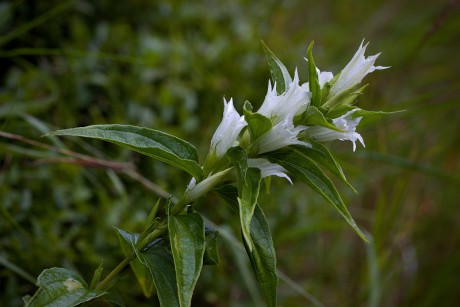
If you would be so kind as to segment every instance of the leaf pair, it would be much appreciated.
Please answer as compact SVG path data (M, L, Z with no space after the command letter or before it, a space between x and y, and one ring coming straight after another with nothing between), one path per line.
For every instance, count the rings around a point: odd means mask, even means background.
M130 264L137 278L143 289L146 296L151 296L155 287L161 304L163 307L176 306L190 306L193 292L202 268L206 245L204 221L201 215L197 213L176 216L170 215L168 218L169 244L160 238L143 251L136 249L137 236L120 229L116 229L119 236L121 245L124 253L128 255L134 252L137 259L133 260ZM212 247L210 251L215 252Z
M276 257L268 223L260 207L257 202L260 190L261 172L258 168L248 168L247 159L247 155L244 149L240 147L232 147L227 154L238 170L238 189L235 191L229 190L223 195L239 214L244 245L252 266L257 281L262 294L268 306L276 306L276 291L278 280L276 269Z

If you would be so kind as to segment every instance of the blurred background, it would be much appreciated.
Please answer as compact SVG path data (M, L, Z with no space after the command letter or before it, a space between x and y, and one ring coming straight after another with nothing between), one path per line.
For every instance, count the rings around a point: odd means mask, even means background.
M260 200L271 226L281 278L278 289L279 306L458 306L460 302L460 140L459 61L460 34L459 1L372 0L274 1L105 1L16 1L0 1L0 300L4 306L21 306L23 295L35 293L34 279L47 267L64 267L76 270L88 280L103 258L106 273L122 259L113 225L132 232L138 231L161 190L180 194L190 179L182 171L104 142L72 138L40 138L48 131L92 124L123 123L159 129L186 139L199 148L203 160L211 137L221 119L223 97L233 97L238 111L247 99L257 108L264 99L270 74L260 42L264 41L292 72L297 67L302 81L307 82L306 48L313 39L317 67L337 74L349 61L364 37L369 43L367 55L382 52L376 64L392 68L369 75L364 81L370 85L357 103L364 110L405 111L358 128L365 140L366 148L359 147L353 154L351 142L332 142L329 147L337 157L358 194L337 181L337 186L358 224L373 238L366 246L330 205L299 183L291 186L281 179L273 179L270 194L263 193ZM216 195L210 194L197 209L220 228L220 265L204 267L194 295L194 306L259 306L261 301L244 252L236 247L238 219ZM127 306L151 306L155 299L145 299L132 274L127 269L117 286ZM63 149L123 164L99 167L62 153Z

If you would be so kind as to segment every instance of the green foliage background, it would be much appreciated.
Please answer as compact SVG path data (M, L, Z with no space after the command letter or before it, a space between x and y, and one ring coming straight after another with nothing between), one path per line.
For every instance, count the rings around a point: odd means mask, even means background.
M359 100L359 107L372 110L407 110L360 128L367 146L352 153L350 143L336 142L330 146L338 155L348 178L360 193L356 195L338 183L351 212L357 221L373 238L367 247L333 209L311 191L298 185L290 186L280 179L273 179L271 193L262 195L261 204L269 220L277 253L279 270L285 275L278 288L279 304L285 306L323 305L328 306L450 306L459 304L458 277L460 272L459 153L460 114L459 109L458 55L460 34L459 1L415 1L411 0L369 1L161 1L66 1L0 1L0 131L21 135L27 138L105 159L132 163L142 175L169 192L181 193L190 179L184 172L107 143L77 139L40 139L49 130L95 124L122 123L154 128L182 137L200 148L203 160L222 113L222 97L233 97L238 110L247 99L257 108L265 96L269 72L260 41L264 41L292 72L297 66L302 81L307 80L306 49L311 40L315 40L315 61L319 68L337 73L349 61L363 38L371 41L367 54L383 51L376 64L393 67L366 77L370 86ZM56 266L77 270L88 280L103 258L106 270L113 268L122 257L113 225L134 232L140 229L157 195L122 172L61 162L58 154L24 142L1 137L0 142L0 301L7 306L21 306L21 296L35 292L34 279L45 268ZM204 267L192 303L203 306L253 306L261 302L243 251L234 247L228 233L240 237L226 205L211 193L200 205L199 210L227 233L220 241L221 264ZM128 306L150 306L152 299L145 299L132 274L127 271L116 286Z

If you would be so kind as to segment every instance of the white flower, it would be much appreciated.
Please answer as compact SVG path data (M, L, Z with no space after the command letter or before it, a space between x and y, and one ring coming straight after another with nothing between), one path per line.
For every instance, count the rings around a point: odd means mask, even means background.
M276 88L276 83L272 88L270 80L265 100L257 112L271 119L274 125L288 118L291 122L294 116L301 113L306 110L310 102L311 94L308 90L308 87L303 86L299 86L299 78L296 71L292 82L286 92L280 95L277 95Z
M224 98L224 107L223 118L220 124L216 130L212 138L211 143L211 150L215 150L214 151L218 158L221 158L227 151L231 147L235 145L235 142L238 136L241 131L247 124L244 119L244 116L240 116L240 114L234 109L232 98L228 103Z
M295 144L305 146L310 146L310 144L298 140L297 135L307 127L303 126L294 127L293 122L288 119L283 120L285 121L280 122L275 125L268 131L258 138L258 153L260 154L272 151L291 145Z
M353 151L355 151L356 147L355 141L358 140L365 147L364 141L359 133L355 132L357 126L362 118L363 117L353 117L351 114L358 110L355 109L337 118L333 119L333 122L336 127L343 131L343 132L336 131L325 127L316 126L307 128L306 133L311 137L321 142L325 142L335 140L350 140L353 144Z
M264 159L256 158L258 159L248 159L248 166L254 168L259 168L261 171L261 177L264 178L270 176L276 176L280 177L285 178L292 184L290 177L284 172L288 172L283 167L279 165L274 163L270 163L268 160Z
M379 57L380 53L366 58L364 54L367 47L368 43L363 46L364 40L363 40L360 46L350 62L346 66L342 71L336 82L334 84L331 89L328 97L330 98L347 89L356 85L360 83L365 76L375 70L381 70L389 67L375 66L373 65L378 57Z

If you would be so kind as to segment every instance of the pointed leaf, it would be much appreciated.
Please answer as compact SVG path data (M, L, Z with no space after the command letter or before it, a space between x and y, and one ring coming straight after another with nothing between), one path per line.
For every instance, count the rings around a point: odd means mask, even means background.
M330 90L340 76L341 72L340 72L334 76L330 81L325 83L321 91L321 101L324 102L325 102L330 92Z
M176 275L172 253L167 248L167 247L160 244L149 247L148 249L139 254L139 260L148 267L153 278L161 306L164 307L175 307L180 306L177 286Z
M312 106L319 107L321 104L321 90L319 82L318 77L317 69L314 61L312 53L312 49L315 42L311 42L308 48L307 55L308 60L309 76L309 89L312 94L311 103Z
M240 219L242 230L243 236L247 245L249 250L252 251L253 249L253 245L250 234L250 225L251 221L257 201L258 196L259 194L261 178L261 171L257 168L249 168L246 173L246 178L239 178L242 182L242 188L241 195L238 199L239 207Z
M256 205L250 226L250 232L253 248L251 251L245 243L245 247L262 294L268 306L276 306L277 296L276 292L278 281L276 269L276 255L269 227L268 223L259 205Z
M48 306L52 307L69 306L69 307L78 305L106 294L103 291L89 290L87 284L79 274L63 268L58 268L54 267L43 271L37 279L37 285L39 289L31 299L27 301L26 306L32 307L35 306Z
M246 122L247 122L250 135L253 142L259 138L263 134L272 128L272 121L268 118L258 113L252 113L252 107L248 101L246 101L244 107L244 114Z
M154 158L177 167L200 179L202 175L202 170L198 163L198 155L195 147L189 143L181 139L157 130L127 125L93 125L91 126L81 127L55 131L45 135L56 135L75 136L98 139L104 140L130 149L140 153Z
M262 40L262 45L267 58L272 78L276 85L277 93L280 94L284 93L289 87L289 85L293 82L285 66L273 53L265 44Z
M327 201L336 208L349 224L363 240L367 242L367 238L362 232L357 225L350 214L334 185L331 181L315 163L314 161L296 151L289 149L273 152L267 155L268 159L273 162L279 164L288 170L293 176L307 184Z
M154 284L149 268L144 265L139 259L134 259L129 263L132 270L142 289L145 296L147 297L151 297L155 290ZM120 245L124 255L128 256L135 252L137 257L138 252L135 246L139 236L138 234L132 234L121 229L115 228L119 238Z
M352 185L348 182L343 171L341 167L334 158L327 148L320 143L316 141L312 140L308 140L311 146L310 147L302 146L293 146L293 150L311 159L327 168L331 172L336 176L352 190L356 193L356 191Z
M162 239L155 241L147 248L141 252L135 247L138 238L137 234L132 234L123 230L115 228L119 236L123 251L126 254L134 252L136 253L137 258L129 263L144 290L145 286L150 296L153 290L153 283L157 291L161 306L166 307L172 307L179 306L179 300L176 282L176 276L172 254L168 250Z
M370 111L359 108L355 106L345 105L347 106L341 106L328 111L326 115L331 118L337 118L352 110L356 110L350 115L354 118L359 117L363 117L359 124L360 127L364 126L381 118L385 116L399 113L404 112L404 110L394 111L389 112L381 111Z
M343 91L342 91L336 95L331 97L327 97L329 98L322 106L325 108L332 109L343 106L348 106L352 104L357 98L357 97L361 95L364 90L368 85L365 85L359 88L360 89L355 90L356 87L351 87Z
M309 106L307 110L300 115L299 117L295 118L295 124L297 125L310 126L320 126L328 128L336 131L343 132L337 126L333 124L331 120L325 117L321 111L317 108L313 106Z
M225 200L230 207L234 213L238 213L239 208L238 199L238 190L235 186L228 184L215 188L214 191L216 192Z
M229 149L227 153L228 158L232 164L236 166L240 178L246 178L246 173L248 168L248 164L247 159L248 159L246 151L241 147L240 146L236 146ZM242 187L241 185L244 180L242 181L238 180L238 190L241 191Z
M168 221L168 227L172 251L176 273L177 289L178 289L180 306L190 306L193 292L202 268L205 248L205 239L204 222L202 216L197 213L175 216L169 214Z

